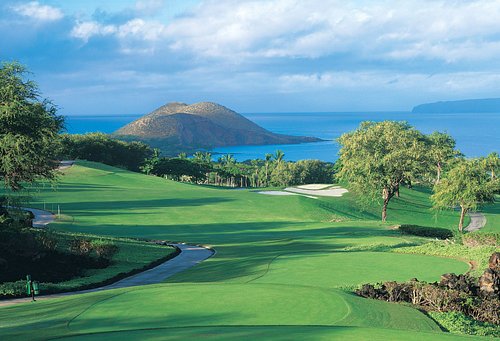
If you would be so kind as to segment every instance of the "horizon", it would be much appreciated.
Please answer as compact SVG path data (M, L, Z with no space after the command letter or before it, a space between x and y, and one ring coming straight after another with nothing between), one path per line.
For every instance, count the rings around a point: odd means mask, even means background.
M61 114L69 116L135 115L172 101L195 103L207 98L242 113L281 112L347 112L406 111L419 104L475 98L495 98L500 92L500 63L497 57L500 44L500 30L495 19L500 16L500 3L493 1L454 2L444 1L411 1L395 4L387 1L371 2L310 1L303 3L290 0L258 1L164 0L81 1L43 0L38 1L6 0L0 6L0 26L10 33L0 37L0 61L16 60L27 66L40 86L43 97L51 99L59 106Z

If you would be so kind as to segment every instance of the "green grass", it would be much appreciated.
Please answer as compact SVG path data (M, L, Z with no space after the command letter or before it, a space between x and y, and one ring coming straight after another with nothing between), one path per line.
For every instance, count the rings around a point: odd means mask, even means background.
M112 259L111 265L103 269L90 269L86 270L82 277L78 277L64 282L60 282L56 284L48 284L42 283L41 290L48 289L52 292L70 291L93 287L102 283L107 283L110 279L118 277L123 278L125 274L134 273L142 269L147 268L161 260L167 258L176 251L174 247L169 247L141 241L123 238L106 237L105 239L110 241L117 245L119 249ZM72 238L74 234L65 234L66 239ZM76 235L79 237L89 238L89 235Z
M487 219L487 221L485 227L480 231L489 232L500 233L500 196L496 196L496 204L490 204L485 206L483 210L485 215Z
M56 191L41 188L34 206L61 207L62 212L75 220L57 222L53 227L63 231L90 233L110 236L151 238L210 245L218 251L215 256L189 270L172 277L165 284L82 295L28 305L0 308L1 333L13 338L32 339L76 335L82 338L164 338L211 337L215 339L241 337L294 339L304 335L312 339L330 339L335 336L344 339L446 339L451 337L441 332L435 322L420 312L410 307L356 297L339 289L366 282L386 280L404 280L413 277L436 281L442 272L466 272L467 264L454 258L392 253L402 246L420 245L429 239L405 235L393 230L388 226L404 223L453 229L458 221L458 212L448 211L437 215L430 210L429 193L424 189L402 189L402 196L391 201L387 224L379 223L379 208L363 209L352 193L340 198L311 199L299 196L265 196L250 190L231 190L184 184L146 176L92 163L82 163L67 170Z

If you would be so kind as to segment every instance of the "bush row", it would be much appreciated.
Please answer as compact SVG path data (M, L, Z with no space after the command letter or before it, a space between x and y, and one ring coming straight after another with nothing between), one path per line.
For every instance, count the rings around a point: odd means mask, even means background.
M355 292L360 296L393 302L407 302L429 311L446 312L459 312L473 319L494 324L500 324L500 300L496 298L486 297L480 295L473 289L475 280L467 275L456 276L453 280L456 285L451 286L443 284L420 282L415 279L408 282L400 283L392 281L376 285L368 284L364 284Z
M400 225L399 229L402 233L407 234L424 237L428 237L442 239L449 239L453 237L453 232L450 230L442 228L428 227L413 225L404 224Z

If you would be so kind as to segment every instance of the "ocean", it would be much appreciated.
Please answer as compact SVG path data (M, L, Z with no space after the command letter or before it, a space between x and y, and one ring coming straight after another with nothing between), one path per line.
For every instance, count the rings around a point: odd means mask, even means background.
M500 113L466 113L454 114L444 113L428 114L405 112L324 112L320 113L249 113L243 115L254 122L275 133L318 137L327 141L315 143L288 145L242 146L215 148L212 152L217 159L217 154L233 154L238 161L243 161L248 159L263 158L266 153L273 153L278 149L284 151L286 160L295 161L302 159L317 159L325 161L334 161L338 158L337 154L339 147L335 141L337 137L356 128L363 121L376 121L391 120L406 121L424 133L430 133L434 131L446 132L455 138L457 142L457 148L468 157L484 156L493 151L500 152ZM66 116L67 132L72 133L102 132L110 133L139 117L139 116Z

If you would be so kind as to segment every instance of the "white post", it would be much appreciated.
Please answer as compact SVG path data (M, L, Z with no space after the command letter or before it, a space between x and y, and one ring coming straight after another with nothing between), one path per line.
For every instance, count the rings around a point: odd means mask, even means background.
M58 205L58 215L57 215L59 219L60 217L60 205Z

